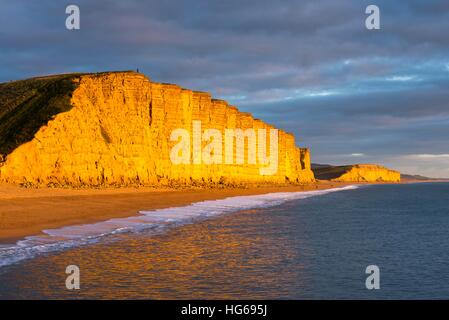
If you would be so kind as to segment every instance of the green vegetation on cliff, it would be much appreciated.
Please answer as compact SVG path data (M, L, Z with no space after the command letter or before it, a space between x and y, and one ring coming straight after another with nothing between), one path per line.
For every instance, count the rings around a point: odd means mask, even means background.
M71 93L75 90L74 74L63 75L43 77L5 83L0 83L0 162L18 146L31 140L37 131L57 114L63 112L70 110L72 107L70 103Z

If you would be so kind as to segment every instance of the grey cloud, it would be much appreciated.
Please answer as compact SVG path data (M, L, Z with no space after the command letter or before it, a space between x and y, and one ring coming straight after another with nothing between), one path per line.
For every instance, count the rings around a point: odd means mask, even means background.
M421 153L442 154L448 151L449 85L449 38L444 31L449 30L449 3L443 0L375 1L381 9L381 31L371 32L364 28L365 8L372 1L289 0L280 2L263 0L238 1L234 0L222 1L199 0L191 1L104 1L77 0L81 10L81 31L69 32L64 27L66 2L56 1L18 1L1 3L0 19L6 27L0 28L0 81L58 72L139 69L156 81L177 83L191 89L210 91L217 97L225 97L245 111L252 111L256 116L295 133L300 144L312 146L314 159L320 160L353 161L352 153L365 153L363 160L389 161L396 166L407 165L403 155ZM321 92L336 93L328 96L312 95ZM394 81L407 76L412 77L411 81ZM434 166L442 168L440 161Z

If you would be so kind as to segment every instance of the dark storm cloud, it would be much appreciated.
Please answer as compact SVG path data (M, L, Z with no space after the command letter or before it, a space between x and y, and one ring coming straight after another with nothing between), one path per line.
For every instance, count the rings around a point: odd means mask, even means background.
M397 168L431 174L449 168L448 148L449 120L449 36L449 1L332 1L328 0L296 1L233 0L157 1L30 1L0 1L0 61L1 65L0 82L49 73L139 69L156 81L176 83L193 89L209 91L216 97L223 98L258 117L295 133L300 144L312 146L314 162L379 162L392 165ZM381 31L369 31L364 28L365 9L368 4L377 4L381 10ZM79 5L81 12L81 31L65 30L65 7L71 3ZM433 169L427 169L429 163L433 163Z

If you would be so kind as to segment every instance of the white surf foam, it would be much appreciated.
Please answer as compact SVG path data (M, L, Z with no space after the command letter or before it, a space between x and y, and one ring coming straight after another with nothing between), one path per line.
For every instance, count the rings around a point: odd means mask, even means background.
M45 235L31 236L19 241L14 245L0 247L0 267L14 263L28 258L32 258L42 253L51 252L85 244L93 243L105 236L127 232L138 232L150 230L159 230L167 226L176 225L181 225L201 219L242 210L272 207L288 201L308 198L333 192L356 189L355 185L345 186L345 187L322 190L299 192L284 192L256 195L231 197L223 199L198 202L182 207L176 207L147 211L139 211L140 215L124 218L118 218L96 223L69 226L55 229L42 230Z

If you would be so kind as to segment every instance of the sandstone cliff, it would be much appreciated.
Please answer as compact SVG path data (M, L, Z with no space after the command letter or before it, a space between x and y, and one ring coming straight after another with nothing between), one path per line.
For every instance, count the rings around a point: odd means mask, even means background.
M399 182L401 178L400 173L382 166L373 164L355 164L357 165L337 166L327 166L315 167L313 170L317 179L345 182Z
M96 74L75 74L45 77L0 84L0 181L41 185L97 186L112 185L188 185L194 183L216 184L267 183L299 183L315 181L310 166L310 155L308 149L296 148L293 135L278 130L278 169L275 175L261 175L259 170L264 164L174 164L170 159L170 151L176 142L170 140L170 134L177 128L183 128L192 133L192 121L201 121L202 129L250 128L261 129L273 129L273 127L229 105L224 101L212 99L208 93L191 91L172 84L154 83L143 75L135 72L109 72Z

